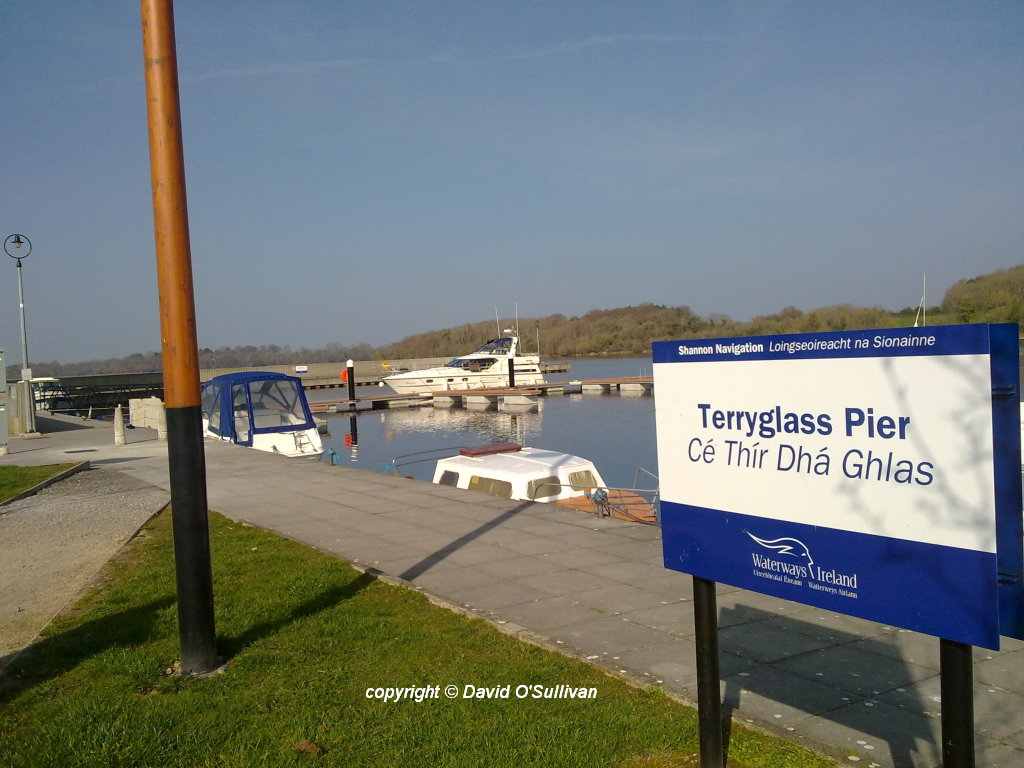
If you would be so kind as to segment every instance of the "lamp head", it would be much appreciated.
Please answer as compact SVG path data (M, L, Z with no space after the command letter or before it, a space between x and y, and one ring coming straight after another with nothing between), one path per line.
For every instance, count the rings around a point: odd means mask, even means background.
M4 243L4 251L12 258L20 262L30 254L32 249L32 245L29 237L16 233L5 238Z

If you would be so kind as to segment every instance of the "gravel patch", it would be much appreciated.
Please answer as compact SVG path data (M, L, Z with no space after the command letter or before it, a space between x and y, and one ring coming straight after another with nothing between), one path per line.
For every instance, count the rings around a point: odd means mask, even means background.
M0 659L25 647L95 576L99 570L138 529L169 500L168 492L112 470L88 469L51 485L33 496L3 507L0 513L0 585Z

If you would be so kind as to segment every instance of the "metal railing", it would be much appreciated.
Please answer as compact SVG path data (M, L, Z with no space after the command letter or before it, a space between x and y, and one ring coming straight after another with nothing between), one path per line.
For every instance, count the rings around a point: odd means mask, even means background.
M424 463L455 455L466 446L460 445L412 452L395 456L390 463L391 471L396 474L401 467L420 463Z
M633 486L639 486L640 475L643 475L654 480L656 490L659 486L660 482L659 476L641 466L637 465L635 468L633 480Z

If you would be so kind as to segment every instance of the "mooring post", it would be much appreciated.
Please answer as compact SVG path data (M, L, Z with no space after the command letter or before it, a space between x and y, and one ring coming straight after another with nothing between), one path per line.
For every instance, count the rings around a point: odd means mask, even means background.
M358 447L359 442L358 433L358 417L354 414L350 416L349 428L350 426L349 433L351 446Z
M941 721L943 768L975 768L973 673L972 647L967 644L940 638L940 671Z
M347 384L349 404L349 408L352 410L356 410L356 389L354 365L354 361L350 358L346 363Z
M508 360L508 386L511 388L516 386L515 381L514 358L510 357Z
M697 681L698 722L701 768L723 768L724 762L722 709L720 691L719 655L716 589L715 582L693 576L693 585Z
M172 0L141 0L141 12L160 317L178 615L182 668L184 674L212 671L217 665L203 437L201 429L199 368L188 222Z
M114 446L122 446L126 444L126 440L125 427L123 417L122 407L119 403L115 408L114 413Z

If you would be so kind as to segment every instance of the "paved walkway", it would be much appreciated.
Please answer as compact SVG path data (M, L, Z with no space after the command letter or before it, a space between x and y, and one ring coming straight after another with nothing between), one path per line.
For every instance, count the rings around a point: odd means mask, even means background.
M283 458L231 446L207 443L209 506L235 519L249 521L350 560L399 577L502 625L516 624L609 670L658 685L691 701L696 694L690 578L662 568L659 531L652 527L605 520L546 505L509 502L470 492L352 469ZM811 744L861 766L939 766L939 718L938 640L921 635L724 587L719 594L724 698L734 719L758 724ZM1024 643L1005 641L1003 653L977 650L975 672L979 767L1018 768L1024 763ZM167 487L166 459L157 448L138 445L115 450L112 446L97 448L96 459L121 459L118 470L148 484ZM13 455L2 461L46 462L61 454L60 439L32 454L17 454L24 442L12 444Z

